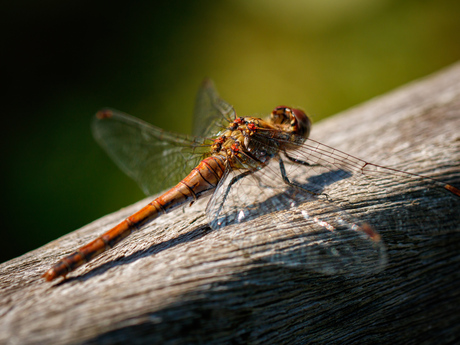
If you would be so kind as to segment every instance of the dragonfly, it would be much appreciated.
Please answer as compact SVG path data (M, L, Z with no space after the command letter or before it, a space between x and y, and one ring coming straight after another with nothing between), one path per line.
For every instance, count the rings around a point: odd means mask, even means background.
M312 122L303 110L286 106L277 106L266 119L237 116L234 108L220 97L212 81L207 78L198 91L194 113L193 136L168 132L126 114L110 109L99 110L93 121L92 128L94 137L121 169L136 181L147 195L153 195L168 186L174 186L108 231L59 261L42 275L48 281L63 277L113 247L132 233L157 218L183 205L191 205L207 195L211 195L206 208L206 215L212 230L232 229L236 242L245 254L254 254L262 247L271 253L267 256L271 262L296 267L305 267L316 272L331 274L345 272L352 274L368 274L383 269L387 261L387 254L380 233L367 222L360 222L333 199L333 194L343 183L350 189L350 181L368 188L369 179L386 175L402 183L398 178L416 182L425 181L432 188L446 192L460 199L460 190L452 185L424 176L370 163L318 142L309 138ZM247 221L255 222L250 233L238 233L238 226ZM257 235L270 228L270 237Z

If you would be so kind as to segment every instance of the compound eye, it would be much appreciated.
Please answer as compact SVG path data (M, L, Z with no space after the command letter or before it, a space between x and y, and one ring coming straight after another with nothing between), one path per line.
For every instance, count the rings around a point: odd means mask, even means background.
M293 115L294 115L295 129L295 133L306 138L309 136L312 124L310 119L306 114L305 112L299 109L292 108L291 110Z

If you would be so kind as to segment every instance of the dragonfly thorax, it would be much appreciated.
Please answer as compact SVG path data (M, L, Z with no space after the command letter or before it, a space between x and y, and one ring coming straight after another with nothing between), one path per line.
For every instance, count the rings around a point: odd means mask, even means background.
M253 170L258 169L267 164L270 159L278 155L280 149L287 150L291 150L290 143L301 143L308 137L310 130L311 122L307 115L301 110L283 106L279 106L271 113L271 117L265 120L253 117L239 117L229 124L219 137L215 139L211 149L212 154L225 156L231 166L235 168L241 168Z
M267 145L273 132L277 131L277 127L259 118L249 117L239 117L232 122L222 134L222 135L215 139L212 148L212 154L224 155L232 166L236 168L243 168L254 169L254 164L260 164L264 165L270 158L277 154L279 150L277 146Z

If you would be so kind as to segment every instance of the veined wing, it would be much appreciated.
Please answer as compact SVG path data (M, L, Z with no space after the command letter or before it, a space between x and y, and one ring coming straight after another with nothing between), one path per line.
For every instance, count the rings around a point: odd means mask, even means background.
M399 188L404 182L404 187L407 192L409 186L413 189L418 189L433 188L442 193L447 190L460 198L460 189L430 177L404 171L367 162L363 160L341 151L320 143L312 139L307 139L302 143L295 143L285 140L278 140L278 143L295 146L295 149L286 153L292 158L306 162L311 165L312 172L318 177L314 180L314 184L321 186L321 192L330 192L331 188L337 188L334 184L340 181L352 182L356 185L371 185L376 179L383 180L390 180L385 183L390 184L392 179L393 184L400 182ZM458 152L458 159L460 159Z
M96 140L107 152L114 161L125 173L136 181L147 195L154 194L177 183L193 169L197 166L203 155L210 149L205 145L204 140L180 134L170 133L129 115L113 110L103 110L98 112L92 123L92 131Z
M193 121L192 134L196 136L207 138L214 136L235 119L235 112L232 106L220 98L213 82L209 79L205 79L202 84L197 94L194 111Z
M384 237L387 229L397 229L405 234L414 227L430 236L441 233L460 222L460 193L457 188L427 177L372 164L310 139L295 141L274 140L271 144L264 135L255 134L251 140L260 140L260 146L282 147L284 143L292 149L285 153L281 151L280 155L284 163L282 170L277 157L265 167L243 178L238 178L244 171L228 170L218 186L207 208L207 215L213 228L218 229L228 225L228 231L237 232L232 237L242 251L248 255L286 265L306 267L318 272L329 273L365 274L377 271L385 265L386 260L385 247L379 235ZM288 186L280 173L283 169L288 180L295 183L295 187ZM252 220L250 229L237 225ZM252 166L257 166L258 162L254 161Z
M225 228L225 233L231 233L231 241L243 255L259 260L290 267L298 267L324 274L362 275L377 272L384 268L387 260L385 246L379 235L368 224L361 224L348 213L342 210L322 195L317 196L300 189L290 187L283 180L277 160L273 159L269 165L239 180L240 171L229 169L217 188L207 207L207 214L212 228L217 229ZM250 227L240 225L251 220Z

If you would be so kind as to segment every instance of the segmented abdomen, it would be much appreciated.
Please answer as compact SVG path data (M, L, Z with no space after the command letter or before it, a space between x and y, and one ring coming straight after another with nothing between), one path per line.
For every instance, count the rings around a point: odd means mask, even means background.
M64 276L113 246L131 234L133 230L167 212L185 203L193 202L201 196L215 189L218 183L222 177L225 169L225 157L218 155L214 155L202 160L198 166L187 176L175 186L157 198L137 212L130 216L110 230L91 242L80 248L75 252L63 258L43 275L46 280L50 281L60 276Z

